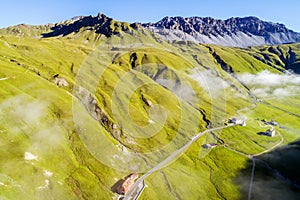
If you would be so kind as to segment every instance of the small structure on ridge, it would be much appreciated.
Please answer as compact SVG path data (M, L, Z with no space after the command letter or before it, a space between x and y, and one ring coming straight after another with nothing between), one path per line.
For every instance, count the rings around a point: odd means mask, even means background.
M217 144L213 143L209 143L207 144L203 144L202 147L206 149L209 149L217 147Z
M272 137L276 136L275 135L275 129L273 128L268 129L265 133L265 135Z
M242 119L234 117L233 118L228 120L229 123L232 123L236 125L246 126L246 121Z

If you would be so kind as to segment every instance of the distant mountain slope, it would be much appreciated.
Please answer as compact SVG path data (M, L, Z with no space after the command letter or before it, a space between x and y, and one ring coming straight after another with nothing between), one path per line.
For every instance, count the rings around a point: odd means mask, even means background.
M236 18L232 18L225 20L216 19L209 17L204 18L198 17L182 18L184 17L166 17L156 23L149 23L143 24L143 26L167 40L175 40L192 41L201 43L212 44L227 46L236 46L241 47L252 46L256 46L268 44L278 44L298 42L300 41L300 34L288 29L282 24L263 21L255 17Z
M66 36L71 37L78 35L83 39L98 41L100 36L104 35L108 37L114 34L125 32L131 32L135 30L144 32L147 29L166 40L171 41L192 41L198 43L240 47L257 46L300 42L300 33L295 32L286 28L283 24L268 22L263 21L255 17L236 18L232 18L225 20L216 19L209 17L192 17L188 18L178 17L166 17L155 23L147 23L143 24L137 23L119 22L101 13L96 16L78 16L59 23L34 26L23 24L2 29L0 29L0 34L9 34L26 37L47 37Z
M65 21L53 24L49 24L34 26L32 25L22 24L1 29L0 30L0 34L7 34L25 37L42 37L44 38L62 36L68 36L72 34L81 34L86 35L86 38L88 38L90 32L94 33L97 38L101 35L110 36L113 34L122 33L120 32L126 31L130 32L133 29L137 29L137 24L135 23L131 24L127 22L120 22L113 19L101 13L96 16L77 16Z
M25 24L20 24L18 25L0 29L0 34L6 34L13 35L21 37L40 37L42 33L46 33L51 31L51 28L55 25L53 24L41 25L37 26Z
M70 20L60 23L57 24L51 28L52 32L41 34L44 36L42 37L47 37L60 36L60 35L64 36L68 35L72 33L77 33L81 31L89 31L93 30L97 33L106 35L107 36L118 33L122 31L128 31L133 28L136 28L134 24L130 24L126 22L119 22L115 21L112 19L101 13L100 13L96 16L81 16L75 17Z

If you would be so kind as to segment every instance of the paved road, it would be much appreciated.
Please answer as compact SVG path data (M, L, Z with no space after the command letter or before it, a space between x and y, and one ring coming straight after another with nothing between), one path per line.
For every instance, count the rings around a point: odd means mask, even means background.
M230 127L235 126L237 126L233 124L230 124L230 125L218 127L216 128L212 128L199 133L195 136L186 144L179 149L175 151L168 157L153 168L145 174L139 178L136 182L126 194L124 197L124 200L135 200L138 198L137 194L139 195L141 194L140 190L144 188L140 185L144 183L144 179L146 178L154 172L164 167L170 163L174 158L185 151L189 146L206 133L209 132L219 130Z
M140 188L141 183L144 183L144 179L146 178L154 172L164 167L170 163L173 159L181 153L183 152L193 143L199 138L203 135L208 132L219 130L230 127L240 125L238 124L230 124L228 125L215 128L211 128L202 132L199 133L195 136L186 144L179 149L175 151L168 157L149 171L145 174L139 178L129 191L128 191L124 197L124 200L135 200L138 198L135 194L141 194L141 186ZM237 111L240 117L242 116L240 112L256 108L257 106L257 99L254 95L254 99L253 101L254 105L241 109Z
M263 154L267 153L273 150L277 147L281 145L283 143L284 139L282 135L282 133L281 135L278 131L276 132L280 135L281 139L280 142L279 142L275 145L267 149L266 150L259 153L252 155L255 156L259 156Z
M250 181L248 193L248 200L251 200L251 196L252 192L253 182L255 170L255 158L252 158L252 164L253 162L252 168Z
M179 149L175 151L168 157L153 168L145 174L139 178L136 182L123 198L125 200L134 200L138 199L144 188L144 182L145 178L146 178L154 172L164 167L170 163L174 158L185 151L189 146L206 133L209 132L219 130L230 127L240 125L238 124L228 124L230 125L213 128L212 128L199 133L195 136L186 144ZM251 198L252 187L254 175L255 167L255 160L254 156L258 156L268 152L274 149L280 145L281 145L284 139L282 135L280 133L281 139L281 141L272 147L264 151L254 155L247 154L236 150L226 146L226 144L224 147L241 154L245 156L246 156L253 161L253 165L250 183L248 198L250 197ZM256 108L257 107L257 103L259 100L253 95L254 100L253 101L254 105L253 106L244 108L238 111L237 112L240 117L242 117L242 116L241 112L244 111Z
M261 125L263 124L259 121L256 122L260 125L259 126L264 128L268 127L273 128L273 126L269 124L265 124Z
M227 146L228 145L222 145L227 149L233 151L247 157L252 160L253 163L252 168L250 181L249 185L248 196L248 200L252 199L251 198L252 190L253 186L253 182L255 170L255 166L256 162L255 162L257 158L254 157L256 157L269 152L271 151L283 143L284 139L282 135L278 132L279 136L280 134L281 139L278 143L271 147L259 153L253 155L244 153L244 152L237 150ZM273 170L275 169L270 168ZM269 126L271 125L266 125Z

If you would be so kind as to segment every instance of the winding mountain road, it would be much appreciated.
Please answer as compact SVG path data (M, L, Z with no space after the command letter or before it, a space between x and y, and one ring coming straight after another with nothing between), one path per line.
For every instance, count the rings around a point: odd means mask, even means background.
M164 160L150 170L145 174L138 179L128 192L124 195L123 200L137 200L138 198L141 194L145 186L144 180L153 173L166 166L172 162L175 157L182 153L192 144L198 139L205 134L205 133L224 129L230 127L237 126L240 124L230 124L228 125L215 128L211 128L199 133L196 135L187 143L179 149L175 151L169 156ZM253 166L251 176L248 198L251 198L252 188L254 176L255 168L255 157L269 152L271 151L282 144L284 140L283 136L279 133L281 139L278 143L262 152L253 155L244 153L244 152L231 148L226 145L222 145L226 148L230 150L248 157L248 158L252 160L253 164ZM239 110L237 112L240 118L243 118L243 115L241 114L242 110L243 112L251 109L255 109L257 106L257 102L261 102L256 96L251 93L250 94L253 98L253 105ZM243 119L246 120L248 119Z
M284 139L281 133L278 132L278 133L281 138L281 140L277 143L271 147L263 151L256 154L248 154L238 150L232 148L226 145L223 145L223 147L234 152L242 155L248 157L251 161L252 159L252 165L251 176L249 185L248 196L248 200L252 199L251 198L252 190L253 186L254 172L255 174L256 160L257 159L256 157L264 154L269 152L273 150L277 147L281 145L283 143ZM270 125L263 126L259 123L260 127L274 127Z
M160 169L166 166L172 162L174 158L185 151L189 146L206 133L209 132L223 129L234 126L236 126L239 124L229 124L231 125L223 126L215 128L208 129L204 131L199 133L195 136L187 143L179 149L175 151L169 156L164 160L157 165L145 174L139 178L127 193L125 194L123 199L126 200L136 200L141 192L139 191L145 188L141 186L144 185L144 180L150 175Z
M260 156L261 155L269 152L273 150L277 147L281 145L283 143L284 139L282 135L282 134L277 131L277 132L281 138L281 139L278 143L271 147L267 149L266 150L259 153L252 155L254 156L257 157L255 156Z
M240 124L228 124L228 125L215 128L211 128L199 133L196 135L187 143L179 149L175 151L168 157L153 168L145 174L139 178L131 188L124 196L123 200L135 200L140 196L141 192L144 188L144 180L150 175L160 169L171 163L172 160L177 156L185 151L189 146L206 133L209 132L220 130L230 127L237 126ZM251 95L253 98L253 105L239 110L237 112L240 117L242 117L242 116L241 112L244 111L256 108L258 100L257 97L252 94Z

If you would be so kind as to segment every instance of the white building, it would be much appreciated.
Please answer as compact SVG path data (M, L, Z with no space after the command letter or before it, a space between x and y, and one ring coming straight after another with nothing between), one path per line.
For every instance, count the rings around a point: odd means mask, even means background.
M264 133L268 136L273 137L275 136L275 129L273 128L269 129Z
M246 126L246 121L235 117L233 117L233 118L229 120L229 122L234 124L237 125Z
M243 126L246 126L246 121L244 121L239 125Z
M275 121L271 120L269 123L269 124L274 126L278 126L278 123Z
M217 147L217 144L213 143L210 143L202 145L203 148L208 149Z

